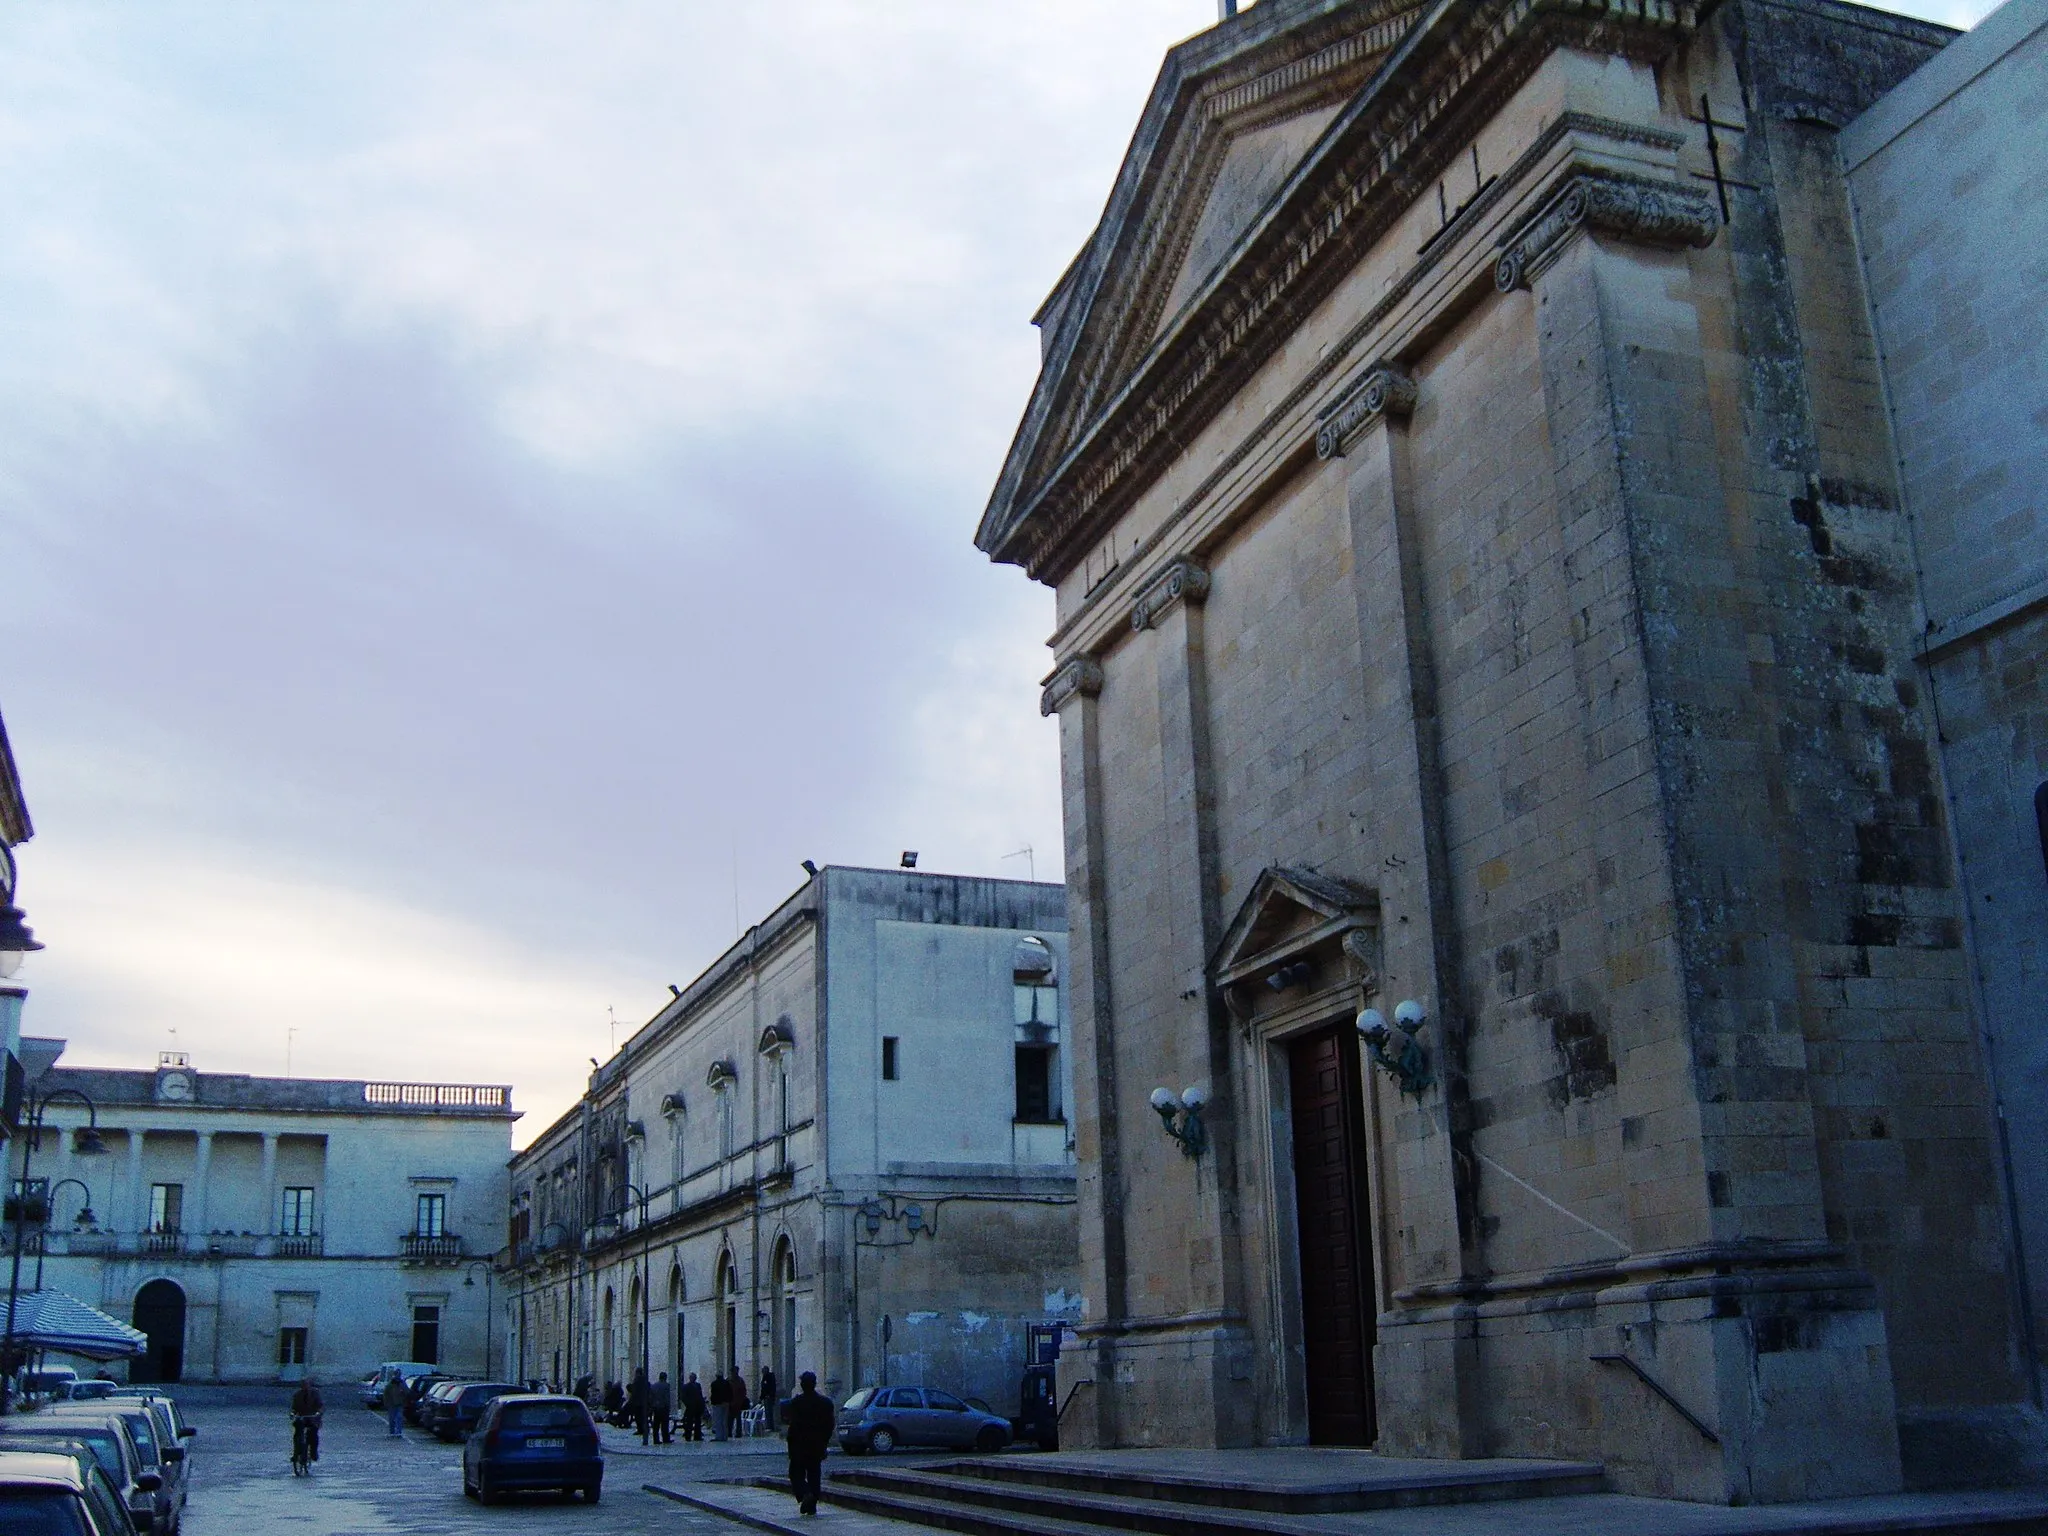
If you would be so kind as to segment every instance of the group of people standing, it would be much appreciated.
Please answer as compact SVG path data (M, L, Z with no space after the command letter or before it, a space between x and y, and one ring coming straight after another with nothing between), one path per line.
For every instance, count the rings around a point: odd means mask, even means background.
M637 1370L629 1384L608 1383L600 1399L593 1402L613 1424L633 1426L643 1443L673 1444L679 1417L684 1441L703 1441L707 1418L714 1441L726 1441L737 1430L754 1401L741 1371L715 1374L707 1390L693 1371L678 1391L673 1389L665 1370L650 1384L643 1368ZM778 1386L773 1370L765 1367L760 1374L759 1401L766 1411L765 1428L772 1433L777 1428ZM582 1394L589 1400L593 1395L587 1387Z

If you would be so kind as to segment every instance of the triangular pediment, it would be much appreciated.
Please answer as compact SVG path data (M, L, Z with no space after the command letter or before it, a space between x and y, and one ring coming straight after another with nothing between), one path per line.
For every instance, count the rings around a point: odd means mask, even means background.
M1377 923L1378 903L1375 893L1346 880L1295 867L1271 866L1262 872L1223 935L1211 965L1211 975L1217 986L1225 986L1284 964L1333 937Z
M1242 15L1175 48L1162 69L1097 231L1035 318L1043 330L1044 368L1006 479L1035 479L1060 460L1258 226L1345 104L1362 90L1423 8L1409 0L1263 0Z

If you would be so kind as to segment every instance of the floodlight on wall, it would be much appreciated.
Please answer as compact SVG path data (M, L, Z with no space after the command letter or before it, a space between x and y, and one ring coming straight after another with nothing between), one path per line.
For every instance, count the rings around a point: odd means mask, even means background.
M819 868L813 860L807 858L800 862L808 878L815 879L819 872Z
M1160 1115L1164 1129L1186 1157L1199 1157L1206 1147L1206 1131L1202 1116L1207 1100L1206 1091L1198 1086L1190 1086L1177 1096L1165 1086L1154 1088L1149 1098L1150 1106Z
M1275 992L1283 991L1303 983L1313 975L1313 967L1307 960L1300 960L1277 968L1265 978L1266 985Z
M917 868L919 855L917 850L904 850L900 858L900 867L904 869L913 870Z
M1373 1061L1390 1076L1402 1093L1420 1097L1432 1084L1427 1050L1416 1037L1428 1021L1424 1005L1412 999L1398 1003L1392 1026L1378 1009L1367 1007L1357 1015L1356 1028Z

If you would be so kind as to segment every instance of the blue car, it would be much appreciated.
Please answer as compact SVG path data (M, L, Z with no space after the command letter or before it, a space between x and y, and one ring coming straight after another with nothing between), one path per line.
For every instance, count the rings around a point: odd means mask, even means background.
M463 1448L463 1491L486 1505L507 1492L534 1490L581 1491L586 1502L595 1504L601 1496L604 1463L597 1427L585 1404L576 1397L559 1395L513 1394L490 1401Z

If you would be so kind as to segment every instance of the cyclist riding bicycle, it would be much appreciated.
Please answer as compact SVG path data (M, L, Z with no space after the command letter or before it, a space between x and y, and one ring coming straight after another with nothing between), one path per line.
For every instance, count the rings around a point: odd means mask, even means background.
M299 1445L299 1436L305 1436L306 1462L316 1462L319 1458L319 1432L324 1411L324 1404L315 1382L309 1378L302 1382L291 1398L289 1412L294 1428L294 1444L295 1460Z

